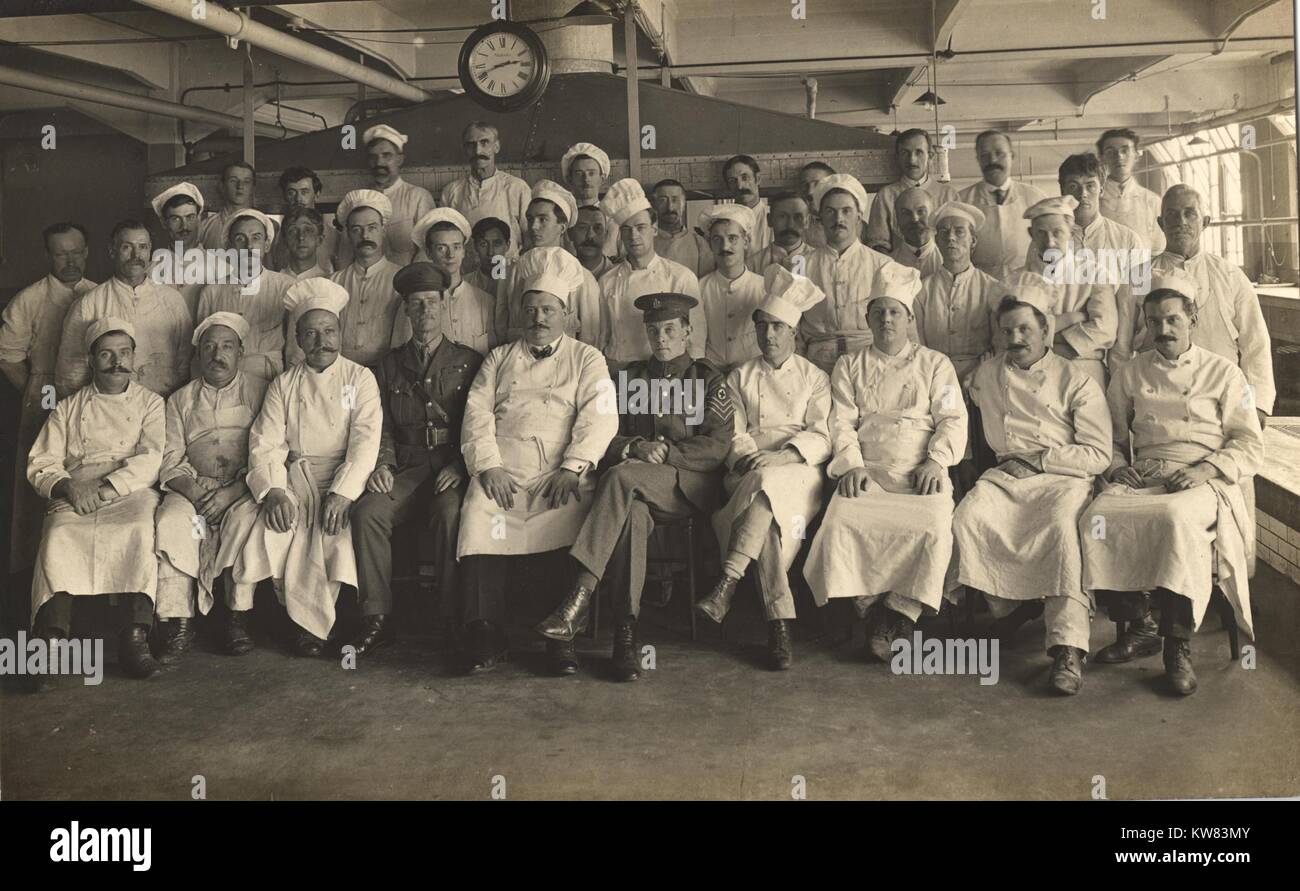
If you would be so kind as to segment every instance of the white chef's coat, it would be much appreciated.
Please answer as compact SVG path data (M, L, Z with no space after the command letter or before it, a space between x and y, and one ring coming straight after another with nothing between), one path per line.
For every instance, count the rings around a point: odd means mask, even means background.
M355 262L330 276L330 280L344 287L349 292L349 301L339 318L342 337L341 353L345 357L364 366L375 366L388 351L409 339L409 326L404 333L397 322L402 300L393 287L394 277L401 268L386 258L382 258L367 269ZM291 350L290 365L302 360L302 354L295 341Z
M50 273L17 293L6 306L0 320L0 362L15 364L27 362L30 376L52 381L66 317L73 303L83 294L96 287L96 283L83 278L72 286L65 285Z
M793 272L803 275L807 274L808 265L812 255L818 246L805 239L796 247L788 251L778 245L774 241L762 250L750 253L746 261L747 268L762 275L769 265L776 263ZM802 266L796 267L801 258ZM825 246L823 237L821 246Z
M928 174L923 181L917 182L902 178L881 188L875 195L867 218L866 243L873 246L878 245L890 250L905 240L899 228L894 204L897 198L902 192L914 187L920 188L931 196L935 209L958 198L957 190L948 183L939 181L935 176Z
M517 256L521 249L523 235L527 230L526 210L531 200L531 188L524 180L498 169L493 175L481 181L469 174L446 185L441 194L440 206L454 208L464 215L471 225L486 217L494 217L507 223L511 228L511 241L508 256Z
M1047 276L1049 270L1038 258L1030 256L1025 266L1013 272L1004 282L1011 294L1015 292L1017 282L1027 277L1046 282L1048 290L1054 295L1054 314L1069 312L1083 312L1086 320L1061 329L1054 328L1054 350L1063 354L1064 349L1058 341L1063 341L1076 352L1078 359L1099 362L1105 360L1108 350L1115 344L1118 328L1118 312L1115 287L1108 284L1072 280L1074 276L1064 273L1060 283ZM999 350L1003 347L1000 331L994 331ZM989 308L995 312L996 305Z
M609 327L608 335L603 340L602 352L612 361L624 363L647 358L652 354L646 337L642 311L634 307L635 300L642 295L660 292L677 292L700 299L699 281L689 269L679 263L656 255L645 269L636 269L625 259L599 280ZM689 313L692 332L688 349L691 356L699 358L704 356L708 335L708 322L702 306L697 305Z
M591 272L582 267L583 284L569 297L565 307L565 334L593 346L599 346L603 326L602 311L603 302L599 283ZM526 323L523 310L524 283L518 272L518 263L510 263L507 268L507 273L500 290L505 298L495 302L495 327L498 343L512 341L522 336Z
M191 444L213 439L228 427L249 427L261 408L269 381L238 371L224 388L213 387L200 376L169 396L166 402L166 442L159 475L160 488L175 491L168 483L183 477L196 480L201 474L190 461L186 453ZM247 451L246 442L240 462L230 469L232 477L246 474Z
M1139 184L1135 178L1131 177L1124 185L1108 178L1103 185L1100 198L1100 211L1102 215L1137 232L1145 247L1150 250L1152 257L1161 253L1166 249L1166 239L1157 222L1161 214L1161 197Z
M741 274L734 279L727 279L719 269L700 279L700 297L707 320L708 333L704 357L718 369L724 372L760 354L752 315L765 298L763 276L742 267Z
M954 275L941 266L935 273L923 279L922 288L913 305L918 343L949 356L963 384L967 384L983 355L992 349L994 320L989 309L997 306L1006 288L996 279L971 264L963 271Z
M689 226L684 226L682 230L676 233L658 232L654 240L656 254L681 264L700 279L716 269L716 262L706 239Z
M285 353L285 312L283 304L284 292L298 280L287 274L263 269L257 281L257 292L250 294L242 293L244 286L239 284L205 285L200 293L197 320L201 321L213 313L220 311L235 313L248 322L250 330L247 340L243 343L244 353L243 370L268 382L284 369Z
M881 271L894 264L893 260L859 242L854 242L841 254L829 247L816 250L809 261L807 275L825 294L827 298L805 311L800 328L800 338L806 345L804 354L824 370L832 368L836 357L867 347L872 343L872 335L866 320L867 305L872 297L883 291L879 278Z
M915 248L905 241L899 241L890 255L893 260L905 266L919 270L922 277L934 274L943 264L943 258L932 238L919 248Z
M805 358L794 354L778 369L761 356L749 360L732 370L726 379L735 412L735 431L726 461L729 469L741 458L756 451L794 448L809 466L823 465L830 456L831 447L828 424L831 407L831 390L828 376Z
M405 181L399 176L391 186L381 190L392 204L393 213L385 227L385 239L384 252L386 257L400 268L418 259L424 259L423 249L417 250L410 237L415 223L425 214L436 207L433 196L428 190Z
M443 311L443 333L452 340L467 346L484 355L499 342L494 330L496 305L494 296L462 279L460 283L445 293ZM410 330L409 320L399 308L398 327Z
M1002 206L997 204L994 187L983 179L962 190L958 195L961 201L978 207L985 215L985 223L976 234L977 242L972 252L972 262L983 271L999 279L1023 263L1030 245L1029 229L1030 221L1023 219L1023 213L1031 206L1049 197L1043 191L1032 185L1016 181L1008 177L1002 188L1007 190Z

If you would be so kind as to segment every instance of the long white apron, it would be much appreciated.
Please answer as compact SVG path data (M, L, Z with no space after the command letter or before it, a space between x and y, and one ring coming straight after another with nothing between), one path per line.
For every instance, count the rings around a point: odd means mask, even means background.
M787 572L793 564L806 537L805 532L821 509L824 480L823 468L803 464L790 464L779 466L759 468L741 476L729 472L723 480L724 490L730 494L728 502L713 515L712 524L720 545L720 554L727 555L733 525L760 493L766 495L781 536L781 564Z

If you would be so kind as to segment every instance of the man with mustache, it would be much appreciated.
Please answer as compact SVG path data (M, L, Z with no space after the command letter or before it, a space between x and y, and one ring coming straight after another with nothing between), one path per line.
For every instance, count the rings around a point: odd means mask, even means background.
M195 636L195 608L206 616L214 603L213 582L227 566L217 560L219 552L237 553L244 541L228 540L232 526L224 520L235 504L252 504L246 481L249 429L261 407L268 383L265 378L243 372L244 344L252 333L249 323L237 313L220 311L208 315L196 327L193 340L200 376L168 397L166 404L166 441L158 483L165 495L156 515L158 580L155 608L161 651L158 659L165 665L175 664L189 651ZM253 648L245 611L238 610L228 578L225 590L228 613L223 631L225 648L233 655L242 655Z
M771 264L778 264L801 275L806 274L808 263L816 247L807 237L813 228L809 200L800 194L789 192L783 192L773 196L769 206L768 224L773 233L773 240L766 248L751 253L746 260L747 267L761 276ZM816 227L821 239L821 245L825 245L825 237L818 222Z
M984 215L985 222L976 234L977 241L971 260L977 268L999 280L1022 264L1031 243L1022 221L1025 210L1048 197L1046 193L1030 184L1013 180L1010 174L1016 157L1009 135L997 130L987 130L976 136L975 152L983 179L962 190L959 195L962 202L978 207Z
M723 165L723 179L736 203L746 207L753 213L755 222L751 238L751 252L763 251L771 243L773 234L768 222L768 208L766 199L760 198L760 171L758 162L749 155L739 154L728 159Z
M1078 521L1091 496L1093 476L1110 466L1110 415L1099 383L1081 368L1051 350L1056 298L1045 286L1028 279L1000 302L995 316L1007 349L985 360L976 371L969 395L981 412L984 434L1000 464L984 473L955 509L953 531L958 557L957 582L982 591L1005 636L1039 613L1045 616L1047 653L1053 660L1049 686L1058 693L1071 696L1081 689L1083 664L1089 645L1091 598L1083 589Z
M278 182L283 201L283 216L278 234L272 244L264 265L271 269L288 273L300 278L319 274L327 277L334 269L334 259L338 246L338 230L334 224L334 216L315 212L320 221L320 227L306 246L302 246L304 239L297 239L292 244L289 217L294 210L315 210L323 185L314 170L300 166L290 166L283 171ZM294 230L305 234L305 224L301 224ZM295 214L296 219L304 219L303 215ZM307 214L306 219L316 221Z
M827 422L831 407L830 383L825 373L794 352L796 335L802 313L825 297L808 278L797 278L779 264L772 264L764 275L764 300L751 314L761 355L732 370L726 381L737 413L722 486L730 500L712 518L722 557L722 577L695 608L714 622L723 622L738 584L750 565L768 625L767 660L771 670L787 670L793 660L788 622L796 617L788 574L804 542L806 525L822 510L823 466L831 453Z
M1161 215L1161 201L1160 196L1139 184L1133 177L1133 169L1140 156L1140 138L1131 128L1107 129L1096 142L1096 152L1106 166L1107 175L1100 197L1100 212L1105 217L1133 229L1154 257L1166 250L1166 240L1158 221Z
M936 207L959 198L958 193L949 183L939 181L929 172L933 151L929 133L925 129L914 128L899 133L895 139L895 155L901 174L900 179L881 188L876 194L871 207L866 229L866 243L873 248L888 254L904 241L895 206L898 196L907 189L919 188L930 194Z
M899 194L895 202L895 211L902 240L897 242L891 254L891 258L902 265L917 269L923 278L933 274L942 266L943 258L934 242L934 229L931 219L934 213L933 200L925 190L918 188L908 188Z
M921 289L917 270L895 268L884 280L881 296L873 297L866 312L874 335L871 347L839 359L831 379L832 403L830 429L834 455L827 471L838 487L811 548L804 572L819 606L831 598L852 597L859 616L866 619L868 651L880 662L890 662L894 639L910 640L921 614L937 615L945 595L957 587L948 577L952 548L953 490L947 474L965 454L968 420L957 376L951 362L941 353L909 341L913 303Z
M601 477L585 519L570 550L577 574L569 594L536 629L541 635L563 648L557 666L560 673L573 674L578 668L572 645L573 637L587 625L591 603L597 583L603 578L610 593L616 623L612 657L615 676L620 681L637 681L641 664L634 634L645 577L646 546L657 521L683 518L698 513L711 514L720 505L720 470L734 432L734 410L724 377L708 363L687 354L690 312L697 300L688 294L660 293L643 295L636 300L652 357L630 363L620 381L642 381L652 393L651 383L681 385L682 401L676 406L653 405L639 410L631 399L618 407L618 430L603 455L607 469Z
M47 419L26 462L27 480L42 498L49 499L31 592L34 636L53 642L65 640L71 625L73 599L105 594L125 619L118 643L119 660L128 674L141 679L157 674L163 667L150 653L148 639L157 579L157 561L143 558L154 551L154 514L160 499L153 486L157 480L164 448L164 404L161 398L135 381L133 367L135 337L130 320L104 315L82 329L82 361L93 369L91 381L58 404Z
M231 609L251 611L256 583L273 578L276 596L297 629L292 651L303 657L320 657L335 620L335 605L341 585L357 586L357 569L348 517L375 467L382 435L383 410L374 373L340 353L344 337L340 317L349 299L345 288L325 278L299 280L284 294L284 306L304 359L273 379L249 434L247 486L253 501L238 504L226 514L217 566L230 567Z
M224 233L231 218L239 211L253 207L255 196L255 171L253 166L242 160L229 163L222 170L218 185L218 191L222 199L222 209L201 219L198 226L197 237L199 244L206 249L215 250L224 247Z
M435 208L420 219L412 230L412 239L421 245L432 266L446 277L446 285L441 292L440 333L484 355L499 342L495 332L495 296L472 284L462 274L462 266L468 242L472 231L467 220L453 208ZM411 319L408 312L405 323L399 322L399 327L404 329ZM400 295L401 289L396 276L393 283Z
M332 224L327 227L324 216L313 207L295 206L288 209L282 217L280 232L273 247L283 244L286 261L278 270L292 277L295 281L316 277L328 277L333 263L323 266L321 260L321 247L326 241L327 234L337 233Z
M1197 317L1195 302L1180 289L1193 284L1181 270L1153 282L1153 290L1143 298L1144 319L1155 349L1140 353L1117 372L1108 391L1114 442L1110 466L1102 476L1106 484L1080 520L1084 588L1109 601L1111 619L1128 621L1124 635L1096 655L1099 662L1125 662L1163 650L1165 673L1175 693L1190 695L1197 688L1189 641L1204 615L1216 582L1234 609L1237 623L1253 636L1245 542L1247 509L1240 484L1258 470L1263 454L1263 440L1245 376L1233 362L1192 343ZM1152 598L1162 607L1159 625L1150 614Z
M826 245L826 237L821 222L816 213L812 198L813 190L817 183L825 177L837 173L833 167L822 161L813 161L804 165L800 170L800 194L804 199L810 215L808 228L803 234L806 241L813 247L822 247ZM774 224L774 235L779 235Z
M467 175L448 184L441 193L440 206L454 208L473 223L490 216L505 221L510 228L512 237L505 253L508 258L516 258L522 248L523 233L527 230L526 210L531 199L531 189L524 180L496 168L501 146L498 127L485 122L475 121L467 125L462 134L462 146L469 168ZM466 264L472 269L477 263L475 258Z
M680 264L693 272L698 278L702 278L714 270L715 264L707 239L687 224L687 196L684 186L675 179L663 179L652 188L653 204L656 216L655 253ZM611 225L617 232L619 226Z
M597 204L578 207L576 219L569 231L569 237L581 265L599 282L600 278L614 267L615 263L605 252L604 246L607 241L607 232L613 232L616 239L618 229L610 223Z
M900 267L893 260L863 244L858 237L867 194L858 179L846 174L835 174L821 179L816 185L813 198L827 236L827 246L816 250L808 264L807 275L828 297L804 314L799 334L804 345L803 354L826 373L830 373L839 357L864 349L871 344L872 334L866 321L866 307L871 298L878 295L883 284L882 273Z
M760 353L750 317L764 297L763 277L745 266L755 219L749 208L739 204L723 204L709 207L699 216L699 227L707 233L717 269L700 280L700 298L709 325L704 357L723 374Z
M255 252L259 259L265 256L276 233L274 221L262 212L249 208L231 216L225 237L227 249L239 252L240 259L238 267L227 269L227 275L239 280L221 284L208 284L202 288L198 305L198 317L204 319L218 312L232 313L241 316L249 325L249 332L241 338L241 369L249 375L267 383L284 370L285 346L283 296L296 280L293 276L257 266L252 259ZM252 264L250 279L246 276L242 267L246 263Z
M403 311L413 332L411 339L384 357L375 372L383 406L383 429L377 463L351 516L362 627L352 644L356 655L361 657L393 640L392 535L394 528L418 517L421 528L419 554L436 565L440 616L450 625L461 610L456 559L460 509L468 477L460 450L461 426L470 386L483 360L478 351L457 341L445 323L451 313L462 313L464 308L450 309L452 274L445 269L451 267L459 278L459 255L453 264L444 256L443 268L423 261L403 267L394 282L403 299ZM429 214L460 214L449 208L438 208ZM454 226L450 231L464 241ZM415 227L419 231L428 215Z
M469 392L461 434L461 451L471 480L463 504L457 556L462 560L465 602L465 655L470 672L485 672L506 657L506 585L513 571L522 574L553 603L568 562L564 550L572 545L591 504L596 485L594 470L618 428L618 414L605 403L611 389L606 362L598 350L564 334L565 304L584 281L576 258L560 247L540 247L525 253L518 262L524 282L524 311L528 322L520 339L494 348L484 361ZM569 673L577 669L572 646L547 645L552 669Z
M600 280L608 323L607 334L601 348L613 368L621 367L632 361L647 358L651 351L646 340L642 315L634 304L641 295L657 293L682 293L698 300L699 280L691 270L679 263L657 255L655 248L656 211L645 195L639 182L629 178L614 183L601 202L602 211L619 226L625 258ZM703 356L708 333L707 320L702 307L695 305L690 311L691 341L687 347L691 355L698 358Z
M42 235L50 273L17 293L7 305L0 320L0 371L21 396L21 406L16 429L17 439L13 508L10 531L10 574L31 568L39 543L43 503L26 482L25 460L53 403L45 390L55 385L55 361L67 313L80 296L97 285L84 277L88 239L85 229L76 222L58 222L46 227Z
M178 258L183 271L184 256L190 249L203 247L199 239L199 227L203 218L204 200L198 188L191 183L183 182L166 189L152 199L151 204L164 230L166 247L161 247L153 254L159 282L169 282L182 295L192 316L197 312L198 300L205 282L189 283L182 281L184 273L178 278L175 273Z
M426 259L411 239L411 232L415 222L436 206L433 196L428 190L402 180L401 173L405 158L404 150L409 138L389 125L380 124L368 128L362 136L373 189L382 193L389 203L390 210L386 217L382 247L382 254L399 269L416 259ZM355 256L348 238L347 248L341 258L343 265Z
M151 279L150 272L153 263L151 235L143 223L128 218L115 225L110 236L110 256L115 272L108 281L85 292L69 311L64 324L56 362L55 385L59 399L78 391L89 380L91 372L85 361L84 333L96 319L112 316L130 321L135 328L133 366L137 382L164 398L189 380L192 349L193 318L180 293L170 286L158 284Z
M568 148L560 160L562 182L568 186L578 207L589 206L598 208L602 189L610 174L610 162L607 153L592 143L580 142ZM605 239L601 246L602 255L621 260L621 254L617 227L606 220L603 229ZM576 246L570 241L566 246L572 248ZM574 221L570 220L571 229Z

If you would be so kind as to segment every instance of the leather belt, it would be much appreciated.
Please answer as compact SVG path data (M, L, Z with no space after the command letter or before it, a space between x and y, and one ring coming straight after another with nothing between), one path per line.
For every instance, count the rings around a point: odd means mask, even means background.
M397 444L420 446L431 449L437 446L451 444L452 440L451 430L444 425L440 426L427 425L422 427L397 427L394 431L394 437Z
M844 355L848 353L847 340L846 336L836 336L836 347L838 355Z

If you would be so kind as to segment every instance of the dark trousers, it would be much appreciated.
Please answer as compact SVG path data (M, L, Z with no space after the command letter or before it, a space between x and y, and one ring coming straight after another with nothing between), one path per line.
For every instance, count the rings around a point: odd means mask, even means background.
M418 514L426 519L420 538L420 552L437 565L441 616L454 617L457 607L457 575L456 552L460 509L465 490L464 484L435 494L433 488L437 474L426 464L395 472L392 491L388 493L366 493L357 501L350 518L357 565L359 606L362 616L387 615L393 610L392 577L392 530Z
M109 603L117 608L118 618L122 629L138 624L148 626L152 625L154 614L153 599L142 593L123 593L117 594L96 595L100 597L107 597ZM66 592L59 592L42 605L35 618L33 625L34 629L56 628L66 633L70 632L71 626L74 597Z
M1163 588L1158 588L1149 593L1143 592L1098 591L1098 600L1104 605L1111 620L1130 622L1141 619L1149 613L1153 602L1161 609L1158 627L1160 636L1186 640L1190 640L1194 632L1194 619L1192 603L1190 599Z
M535 554L517 555L482 554L465 557L462 562L463 622L468 623L481 620L500 626L505 625L507 612L507 589L512 580L515 588L527 589L537 604L545 604L538 618L555 607L573 578L572 565L564 548Z

